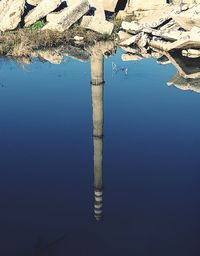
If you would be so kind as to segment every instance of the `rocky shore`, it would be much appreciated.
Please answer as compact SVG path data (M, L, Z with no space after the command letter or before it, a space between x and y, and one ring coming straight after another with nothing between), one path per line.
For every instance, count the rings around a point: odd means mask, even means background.
M29 56L30 52L47 48L65 46L69 45L78 47L82 49L99 41L112 40L116 45L121 47L125 52L123 56L123 60L137 60L157 56L162 52L169 53L175 51L181 51L182 55L192 58L196 58L200 57L200 4L189 1L188 3L173 1L169 3L156 0L154 4L148 1L143 4L145 10L141 10L141 1L99 0L80 0L76 1L70 0L65 1L61 0L0 0L0 54L12 56L16 57L21 56Z

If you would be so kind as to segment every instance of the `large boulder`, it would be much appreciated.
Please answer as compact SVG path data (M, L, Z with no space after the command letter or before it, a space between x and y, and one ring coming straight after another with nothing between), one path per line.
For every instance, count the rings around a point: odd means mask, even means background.
M64 9L59 12L50 14L47 17L47 22L48 22L43 28L43 30L50 30L62 32L66 30L72 26L75 23L85 14L89 11L90 7L88 0L81 0Z
M33 24L37 21L46 16L53 11L58 7L60 6L61 2L61 0L41 0L41 2L31 11L28 14L25 18L25 26L27 27Z
M84 16L81 23L81 26L87 29L97 32L101 34L106 34L111 35L113 31L114 27L114 24L108 21L97 18L99 17L91 16Z
M21 16L23 15L24 11L25 4L25 0L1 0L0 3L0 31L4 31L16 29L19 24L21 20Z

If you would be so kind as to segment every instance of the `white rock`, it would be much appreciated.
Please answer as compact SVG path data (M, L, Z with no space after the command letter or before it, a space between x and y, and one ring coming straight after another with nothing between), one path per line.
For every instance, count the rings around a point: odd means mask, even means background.
M97 18L93 16L84 16L81 23L81 26L87 29L89 29L102 34L106 34L111 35L113 31L114 27L114 24L105 20L102 20Z
M1 0L0 3L0 31L4 31L16 29L19 24L21 20L21 16L23 15L24 11L25 4L25 0L17 0L19 1L13 0Z
M193 26L200 27L200 17L199 19L200 13L200 4L199 4L197 5L196 5L192 8L186 11L182 12L179 14L173 16L174 21L180 26L186 30L190 30Z
M145 28L156 28L163 24L167 21L171 19L173 15L180 13L181 11L179 6L169 5L171 6L166 6L162 8L157 10L153 10L152 12L148 14L148 16L141 19L139 21L125 22L122 23L122 28L126 30L138 31L142 31L144 27Z
M92 0L93 4L94 7L96 8L95 15L97 17L104 20L106 19L105 14L105 12L103 4L103 0Z
M120 41L120 46L128 46L132 44L137 42L139 38L139 36L137 35L133 35L135 36L132 36L129 38L121 42Z
M123 31L119 31L118 34L120 41L123 41L129 39L131 36L132 38L132 35L128 33Z
M182 50L182 55L185 56L192 58L199 58L200 56L200 50L196 49L189 49L187 50Z
M89 8L90 8L88 0L80 0L80 1L75 4L75 3L72 5L68 7L57 13L52 13L47 16L47 20L48 22L43 28L43 30L50 30L63 32L64 31L71 27L74 23L78 21L84 14L88 12Z
M74 39L76 41L82 41L84 38L85 37L75 36Z
M129 22L125 21L123 21L121 25L122 29L126 30L130 31L128 30L132 31L137 32L135 33L142 31L142 30L144 27L144 26L136 21Z
M46 0L42 0L33 10L28 13L28 14L25 18L25 26L27 27L33 24L37 21L46 16L53 11L61 4L61 0L50 0L52 1Z

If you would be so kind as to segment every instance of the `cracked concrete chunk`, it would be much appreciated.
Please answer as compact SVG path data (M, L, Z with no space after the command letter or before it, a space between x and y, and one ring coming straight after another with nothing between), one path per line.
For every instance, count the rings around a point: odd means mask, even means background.
M90 0L91 4L91 6L94 6L96 8L95 15L97 17L104 20L106 19L104 7L103 2L103 0L92 0L92 1Z
M145 28L156 28L160 26L171 19L172 19L173 15L178 14L182 11L181 10L179 6L175 5L169 5L171 6L166 6L163 8L159 10L154 10L151 14L150 12L148 16L141 19L137 22L138 21L127 22L123 22L122 24L122 28L127 30L140 31Z
M181 27L186 30L190 30L193 26L200 27L200 4L198 4L186 11L179 13L181 14L175 15L173 16L173 20Z
M33 24L37 21L44 17L53 11L61 4L61 0L50 0L52 1L46 0L42 0L33 10L29 12L27 16L25 18L25 26L27 27Z
M125 40L121 42L120 41L120 46L127 46L131 45L135 43L139 40L140 34L138 34L133 36L132 36Z
M56 13L52 13L47 16L47 20L48 22L43 28L43 30L50 30L63 32L69 28L75 23L85 14L89 11L90 8L88 0L80 0L79 2L72 5L66 8L61 11Z
M182 50L182 55L185 56L189 57L190 58L199 58L200 56L200 50L196 49L190 49L186 50Z
M130 38L131 36L132 38L132 35L128 33L123 31L119 31L118 34L118 36L121 42Z
M106 34L111 35L113 31L114 27L114 24L105 20L102 20L97 18L93 16L84 16L81 23L81 26L87 29L89 29L102 34Z
M3 0L1 1L0 2L0 21L1 19L0 26L0 31L5 31L12 30L16 29L19 24L21 20L21 16L23 15L24 11L25 4L25 0L17 0L19 1L13 0Z

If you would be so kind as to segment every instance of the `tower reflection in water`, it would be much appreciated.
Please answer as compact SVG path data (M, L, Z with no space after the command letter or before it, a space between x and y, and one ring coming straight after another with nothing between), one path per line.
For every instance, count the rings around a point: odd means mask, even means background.
M104 55L109 55L113 52L114 48L114 44L111 42L101 43L103 42L97 44L92 48L91 53L91 76L92 98L93 124L93 134L94 164L94 215L97 221L101 220L103 216L103 141L104 119Z

